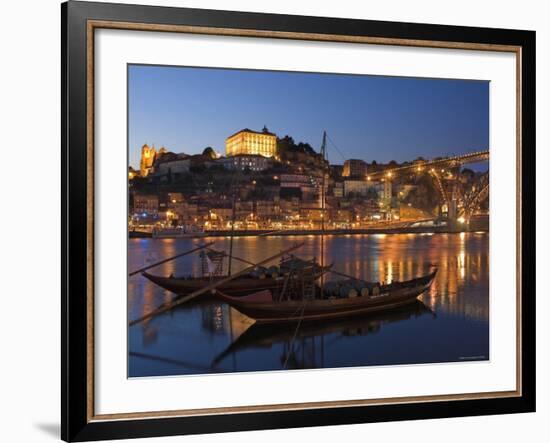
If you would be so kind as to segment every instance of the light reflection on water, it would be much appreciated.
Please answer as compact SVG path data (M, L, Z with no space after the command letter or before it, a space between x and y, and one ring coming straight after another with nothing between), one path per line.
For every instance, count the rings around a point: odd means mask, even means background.
M199 300L129 329L129 376L141 376L301 368L357 366L459 361L464 358L489 359L489 235L482 233L425 235L419 234L325 236L325 264L334 263L333 269L371 281L406 280L427 273L432 265L438 266L438 275L429 292L421 296L422 303L409 309L365 318L304 326L299 329L294 342L295 326L285 328L249 327L249 323L236 311L217 301ZM319 257L321 237L309 236L281 236L277 237L239 237L234 239L234 255L255 262L298 243L306 243L295 254L305 258ZM129 269L133 270L192 248L194 244L208 240L172 239L131 239L129 243ZM139 317L172 298L172 294L156 286L140 275L129 279L128 306L130 319ZM161 265L149 272L160 275L197 275L201 271L196 253ZM212 238L217 249L228 249L229 238ZM233 270L247 266L234 261Z

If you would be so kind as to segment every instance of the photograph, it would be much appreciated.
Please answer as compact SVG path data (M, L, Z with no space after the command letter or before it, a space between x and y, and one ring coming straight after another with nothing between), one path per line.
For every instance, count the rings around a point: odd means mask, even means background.
M276 371L490 361L489 227L490 80L361 75L344 73L257 70L142 64L127 64L127 170L119 173L127 175L128 377L180 376L259 371Z
M537 405L537 340L536 231L536 111L537 34L516 10L508 24L492 13L485 24L465 10L427 18L427 10L410 17L361 9L282 9L279 3L253 11L234 9L70 1L61 5L61 274L61 382L61 438L66 441L89 441L201 434L223 434L272 440L299 427L322 440L340 438L343 428L367 429L372 439L386 439L391 422L430 420L431 436L449 435L464 439L463 429L478 435L477 427L500 429L500 437L512 438L529 424ZM410 439L412 428L404 423L399 437ZM487 427L487 419L519 424ZM513 423L509 414L524 414ZM42 321L52 319L35 309Z

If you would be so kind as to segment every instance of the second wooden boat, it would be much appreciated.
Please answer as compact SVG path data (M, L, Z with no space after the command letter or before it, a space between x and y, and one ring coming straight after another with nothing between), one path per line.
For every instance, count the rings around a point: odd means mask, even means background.
M330 266L322 267L314 260L305 260L292 255L282 259L280 265L267 268L261 268L226 282L219 287L222 292L228 295L237 297L249 295L261 291L268 290L277 293L282 290L290 274L292 279L297 278L305 273L312 274L314 279L318 279L321 275L329 270ZM153 275L143 271L142 275L159 286L180 296L184 296L220 281L227 279L227 275L205 275L198 277L178 277Z
M386 285L380 285L375 294L359 295L348 297L318 297L295 299L291 298L281 299L269 289L246 296L238 297L230 296L219 289L216 293L218 298L224 301L245 315L255 320L257 324L277 324L293 322L303 322L329 320L341 318L346 318L399 308L415 302L419 296L429 289L434 280L438 269L434 269L430 274L403 282L396 282Z

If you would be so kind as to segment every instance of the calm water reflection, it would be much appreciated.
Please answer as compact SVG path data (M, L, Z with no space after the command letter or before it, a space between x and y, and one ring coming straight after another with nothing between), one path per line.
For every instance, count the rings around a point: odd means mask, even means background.
M489 359L489 235L482 233L425 235L413 234L325 236L325 263L334 263L334 269L369 280L387 281L408 279L427 273L432 264L439 267L437 278L429 292L420 297L421 302L407 309L353 320L301 326L291 347L296 327L250 327L249 320L223 303L205 300L186 305L129 329L129 376L171 375L221 372L422 363ZM306 242L297 255L307 259L319 254L321 238L312 236L242 237L234 239L234 254L252 261L258 261L298 242ZM134 269L190 249L196 241L185 239L131 239L129 243L129 270ZM174 296L140 276L135 276L129 279L128 307L130 319L138 318ZM157 267L150 272L161 275L199 275L199 263L196 253ZM216 249L228 248L229 238L214 238ZM234 270L244 266L234 262Z

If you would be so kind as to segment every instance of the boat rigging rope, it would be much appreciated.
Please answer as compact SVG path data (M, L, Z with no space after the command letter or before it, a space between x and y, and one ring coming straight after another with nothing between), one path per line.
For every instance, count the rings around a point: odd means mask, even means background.
M303 302L301 309L300 318L297 325L290 343L289 346L289 352L288 352L283 365L283 369L286 369L288 361L290 357L291 352L292 352L295 340L296 339L299 328L303 319L303 315L305 308L306 300L304 297ZM299 308L294 312L296 313L300 308Z
M347 157L344 156L338 147L330 137L327 133L327 138L329 141L333 146L338 153L342 158L344 160L346 160Z

